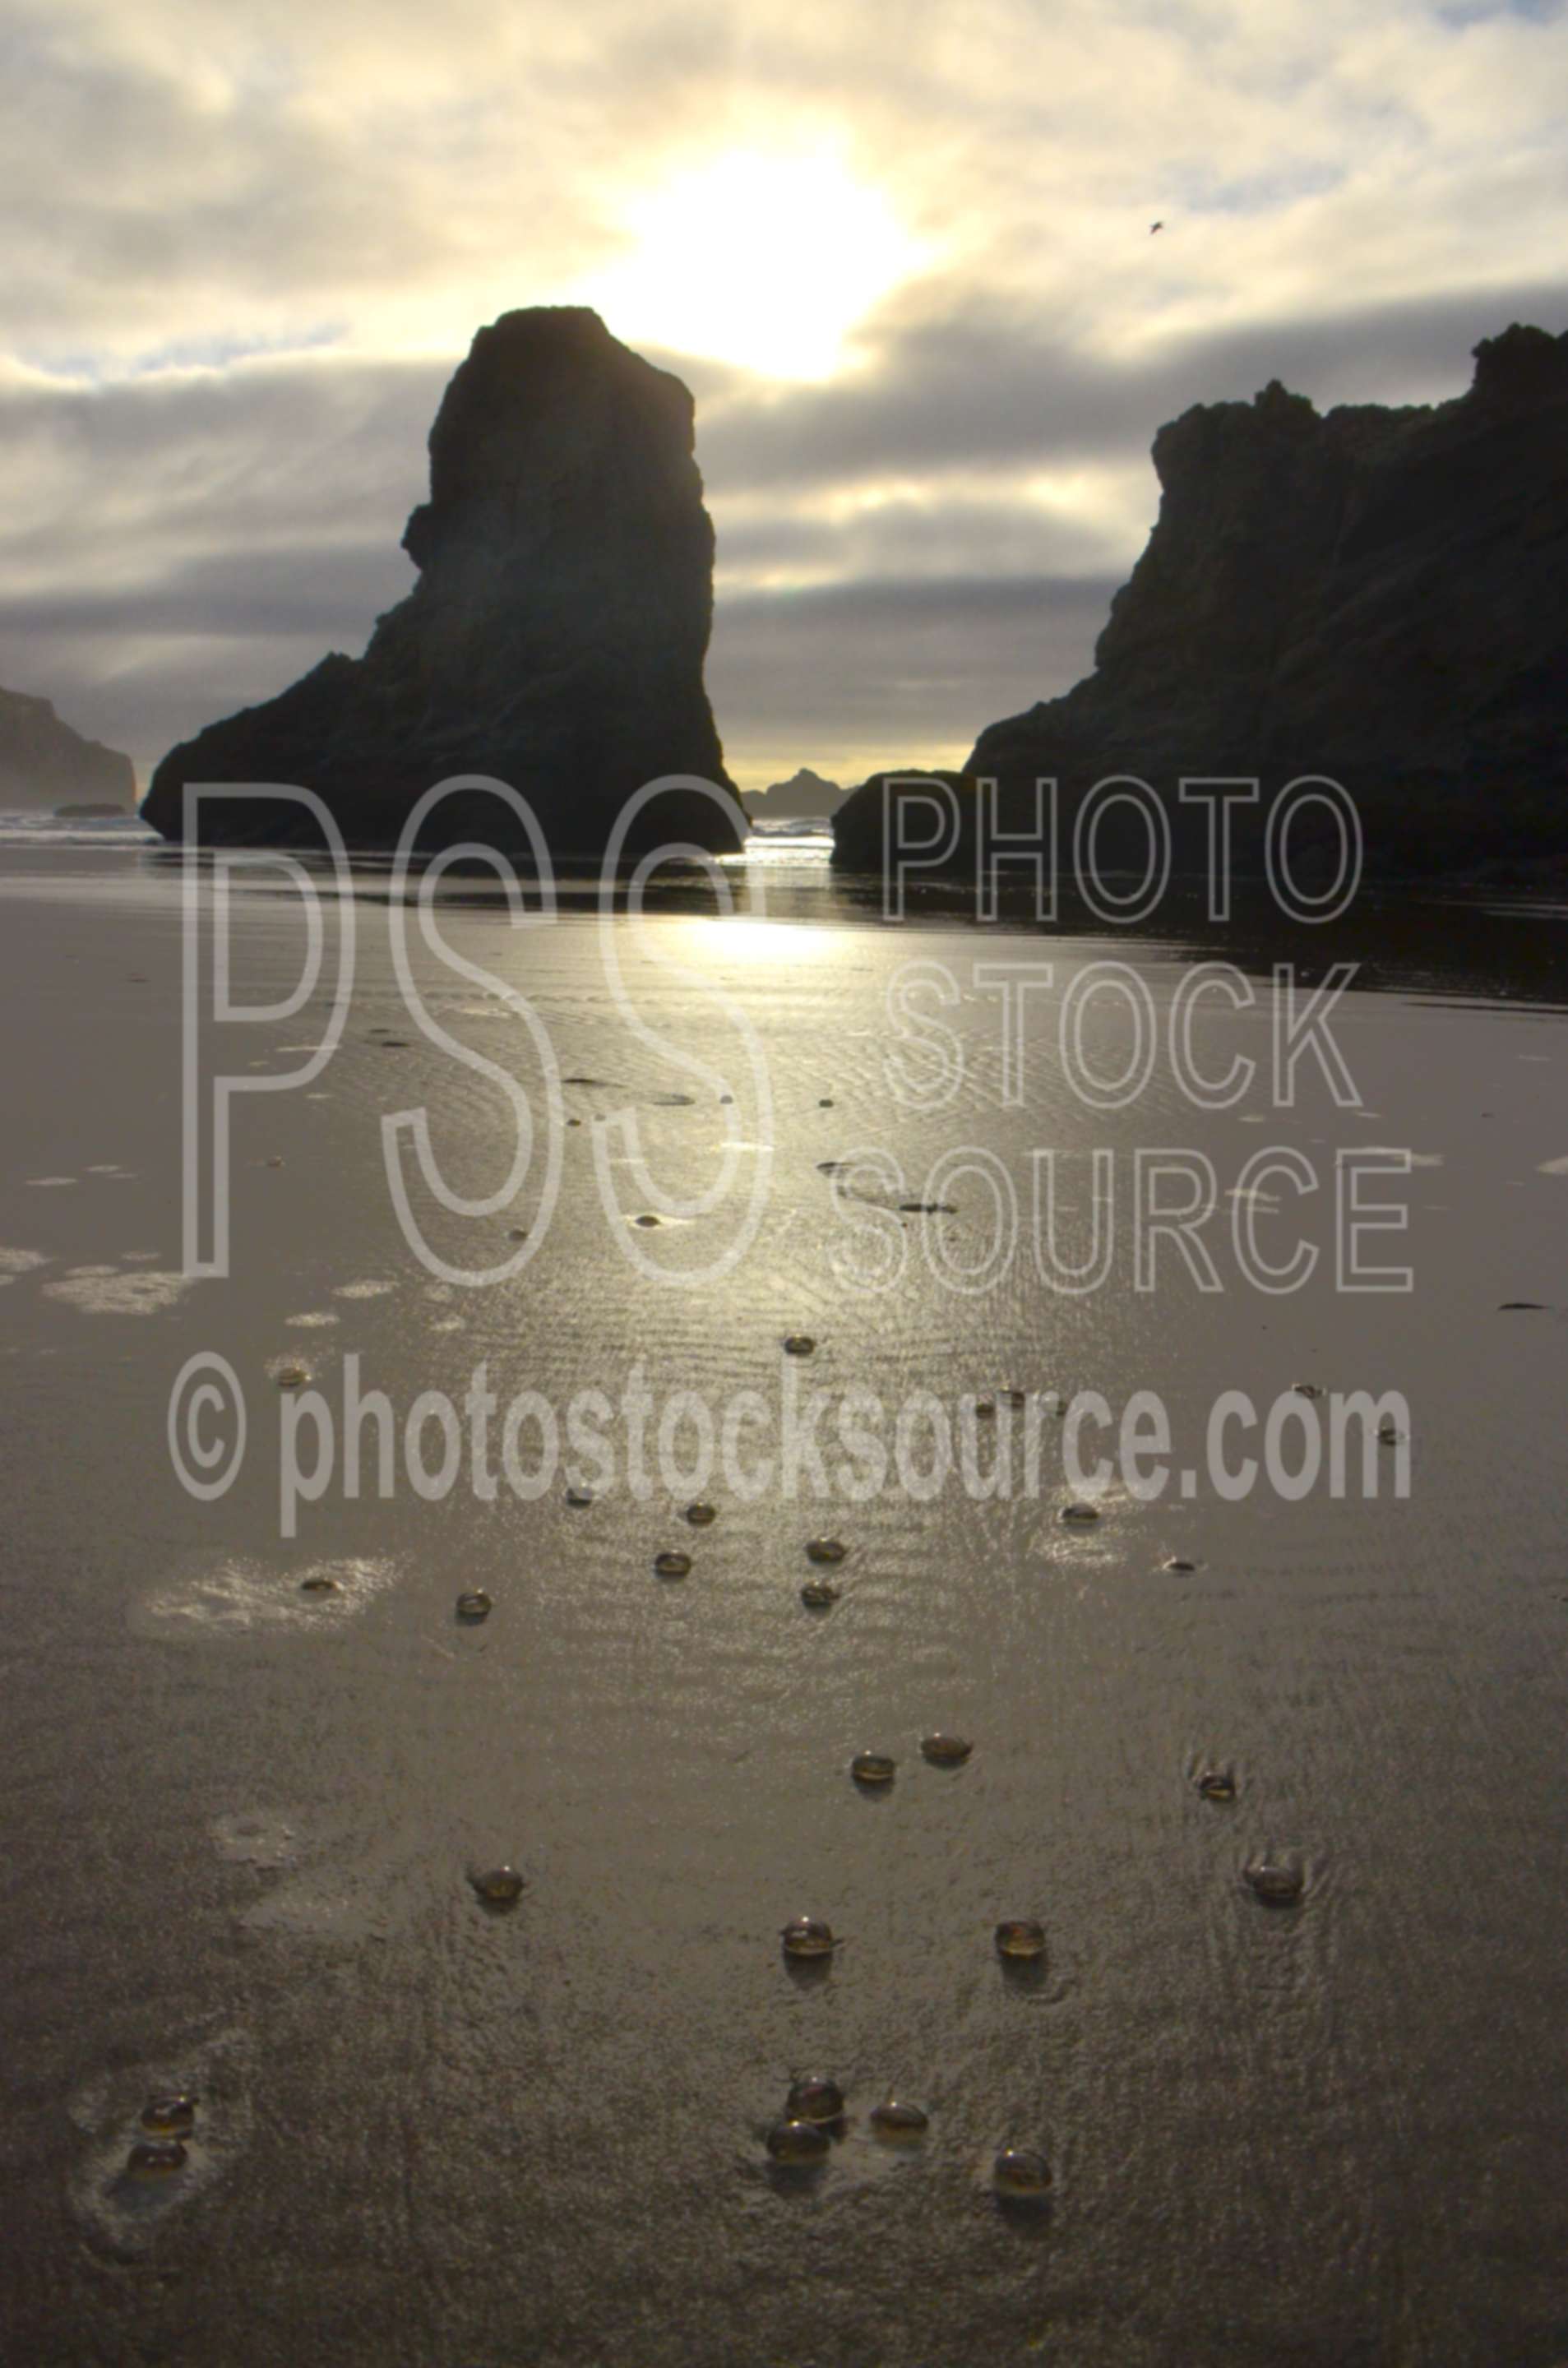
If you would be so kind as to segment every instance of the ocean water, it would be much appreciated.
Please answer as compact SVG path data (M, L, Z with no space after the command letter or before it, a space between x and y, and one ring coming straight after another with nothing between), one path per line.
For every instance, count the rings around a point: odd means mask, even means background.
M0 810L0 844L40 848L71 846L106 848L136 847L147 848L157 845L157 836L134 814L66 819L49 810Z
M1568 1553L1567 1549L1568 915L1526 900L1365 901L1326 933L1171 909L1137 932L977 921L951 889L925 893L903 921L798 842L653 887L645 914L567 882L553 919L517 919L493 877L448 873L425 936L381 865L320 882L324 973L296 1010L202 1029L185 1069L186 928L208 1011L215 892L162 851L26 830L0 845L0 966L9 1014L0 1220L6 2088L0 2351L19 2362L727 2363L915 2368L1049 2358L1081 2368L1375 2362L1546 2368L1568 2356ZM1397 1439L1369 1454L1379 1488L1225 1491L1275 1404L1291 1470L1351 1391L1398 1395ZM255 871L227 898L233 998L287 1006L308 951L298 884ZM1067 1474L1065 1405L1091 1392L1111 1417L1074 1430L1092 1463L1139 1392L1159 1399L1172 1433L1164 1493ZM1168 1233L1139 1268L1139 1154L1210 1167L1210 1290ZM1287 1105L1272 1090L1281 962L1311 989L1334 960L1358 962L1330 1026L1352 1099L1309 1048ZM226 1274L185 1271L186 1134L206 1179L216 1076L232 1080ZM846 2110L818 2170L779 2171L765 2146L795 2076L835 2078ZM199 2098L184 2166L152 2182L125 2173L146 2097L174 2086ZM224 1417L176 1392L193 1358L221 1358L247 1406L244 1459L222 1495L186 1487L217 1473ZM1408 1290L1347 1289L1337 1207L1347 1163L1369 1211L1351 1267L1408 1267ZM788 1407L819 1392L826 1496L782 1466ZM346 1416L354 1389L387 1396L393 1486L380 1495L375 1419L350 1488ZM1109 1258L1097 1289L1059 1289L1035 1215L1049 1174L1062 1251ZM1203 1076L1256 1064L1235 1102L1199 1108L1169 1046L1185 1010ZM1053 2179L1041 2206L999 2200L991 2166L1006 2146L1043 2151ZM404 1159L406 1224L389 1178L386 1121L424 1110L435 1181ZM347 913L356 943L340 1041L311 1080L269 1091L326 1041ZM892 2092L929 2113L923 2139L890 2149L869 2118ZM785 1961L781 1927L823 1918L841 1943L819 1968ZM1300 1899L1271 1907L1244 1880L1260 1854L1300 1865ZM836 1426L856 1392L854 1434L907 1435L881 1484ZM1210 1461L1212 1409L1238 1391L1260 1416ZM1044 1960L1003 1964L994 1926L1038 1918ZM1148 1077L1117 1103L1137 1012L1154 1015ZM509 1861L526 1888L498 1914L470 1878ZM1318 1257L1301 1290L1257 1287L1302 1247ZM471 1400L479 1367L497 1406L477 1462ZM858 1749L896 1759L891 1785L856 1788ZM628 1405L643 1406L645 1492L633 1484ZM938 1731L972 1744L960 1766L922 1756ZM1064 1007L1102 1102L1062 1048ZM1096 1154L1115 1209L1095 1235ZM1074 1005L1096 963L1123 982ZM1005 1432L1010 1485L983 1487ZM461 1469L441 1478L449 1409Z

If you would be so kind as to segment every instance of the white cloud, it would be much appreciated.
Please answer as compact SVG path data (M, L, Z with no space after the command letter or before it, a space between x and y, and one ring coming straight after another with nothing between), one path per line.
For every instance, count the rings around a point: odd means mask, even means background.
M1147 447L1158 423L1198 398L1245 394L1277 373L1320 400L1424 399L1463 384L1467 346L1516 315L1568 320L1561 242L1568 164L1559 128L1568 49L1563 9L1306 0L997 0L867 11L813 0L669 8L620 0L508 10L482 0L0 0L1 252L0 680L54 696L73 721L148 759L202 722L282 686L329 646L355 648L409 579L397 535L422 486L424 438L441 384L477 324L515 304L572 299L618 275L652 331L660 289L687 284L678 320L716 351L685 358L722 547L713 683L727 742L763 768L961 752L982 723L1056 688L1086 659L1103 585L1126 572L1153 510ZM659 192L751 154L777 244L793 171L819 156L861 188L903 276L847 334L846 366L817 386L748 378L724 347L748 245L660 224ZM915 692L891 657L899 633L924 670Z

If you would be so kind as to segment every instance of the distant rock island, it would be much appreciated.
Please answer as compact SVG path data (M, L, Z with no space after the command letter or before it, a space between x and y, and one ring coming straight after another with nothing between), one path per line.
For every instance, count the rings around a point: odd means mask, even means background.
M81 801L128 813L135 803L137 783L131 757L81 735L62 722L49 700L0 689L0 807L51 810L59 801Z
M711 621L714 538L694 456L694 400L683 383L619 344L591 309L566 307L513 311L480 332L445 393L429 438L430 498L410 516L402 545L421 573L414 591L380 620L362 658L333 654L280 696L210 726L162 759L142 812L168 838L181 837L186 782L274 782L311 788L324 799L351 846L392 845L417 798L450 774L494 775L528 798L553 852L603 850L625 800L655 775L698 775L723 791L725 810L696 792L656 800L628 842L633 850L676 838L724 852L741 844L744 815L726 771L702 677ZM212 809L212 836L275 841L315 836L299 808L247 803ZM499 801L450 799L435 816L426 844L506 840L507 817Z
M1362 816L1369 870L1422 871L1568 850L1568 337L1517 324L1476 347L1474 382L1463 396L1432 407L1316 409L1275 381L1254 400L1196 406L1159 432L1153 449L1163 500L1150 541L1096 643L1095 672L1066 693L983 731L965 773L997 780L1001 827L1031 828L1037 777L1060 779L1063 830L1086 790L1109 774L1132 772L1153 786L1170 812L1177 864L1203 865L1208 816L1178 802L1182 776L1260 776L1265 802L1300 774L1327 774L1351 791ZM876 780L853 793L835 819L835 861L874 871L882 861L882 798ZM1144 864L1147 836L1131 816L1131 834L1105 827L1098 860ZM967 786L957 862L973 862L973 787Z
M801 767L789 780L774 784L751 800L750 814L754 824L767 825L793 821L827 821L836 810L846 793L840 784L825 779L808 767Z

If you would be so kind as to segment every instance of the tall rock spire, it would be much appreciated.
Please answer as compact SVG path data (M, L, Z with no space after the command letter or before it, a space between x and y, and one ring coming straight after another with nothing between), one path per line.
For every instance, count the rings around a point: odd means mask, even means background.
M652 777L695 774L724 791L724 803L671 793L655 802L632 845L682 837L719 850L738 844L744 818L727 775L702 678L712 611L713 532L693 453L693 400L685 385L622 346L589 309L539 308L509 313L481 332L447 389L430 436L430 497L412 514L403 541L421 580L379 623L361 659L332 655L280 697L212 725L163 758L142 812L166 837L180 837L186 781L282 782L312 789L324 800L351 844L392 844L415 800L448 775L474 771L500 778L528 799L552 849L593 852L603 848L625 801ZM300 835L300 809L247 803L217 809L219 832L265 839ZM438 839L504 834L506 810L489 798L465 814L457 802L440 809Z

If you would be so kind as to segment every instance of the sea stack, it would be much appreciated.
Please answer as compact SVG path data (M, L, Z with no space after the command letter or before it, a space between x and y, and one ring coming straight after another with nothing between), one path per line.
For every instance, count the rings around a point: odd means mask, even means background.
M136 780L131 757L95 741L85 738L62 722L47 699L0 689L0 807L51 808L60 801L81 802L128 813L136 799Z
M744 815L726 771L702 677L711 621L714 538L694 456L694 400L683 383L619 344L592 310L572 307L514 311L481 331L447 389L429 438L430 498L410 516L402 545L421 574L412 592L380 620L362 658L333 654L280 696L210 726L162 759L142 813L168 838L183 836L186 782L296 784L320 794L351 847L394 845L416 800L452 774L481 773L503 780L528 799L552 852L601 852L627 800L654 777L683 772L714 784L722 803L695 792L662 794L631 828L631 850L681 839L722 852L740 845ZM201 835L281 843L317 837L300 807L249 799L210 808ZM521 842L500 800L451 798L437 809L421 844Z
M1360 814L1369 871L1458 871L1501 860L1562 857L1568 833L1568 609L1562 581L1568 527L1568 337L1517 324L1476 347L1474 382L1464 395L1435 406L1316 408L1276 381L1251 401L1198 405L1158 432L1153 452L1163 496L1153 534L1096 643L1095 672L1069 691L983 730L966 766L968 776L997 780L1000 830L1032 830L1037 780L1058 780L1060 860L1070 863L1072 819L1087 791L1109 775L1132 774L1150 784L1167 812L1178 869L1203 869L1210 812L1179 798L1183 777L1257 777L1264 806L1300 775L1327 775L1349 791ZM881 780L856 791L835 817L835 860L873 871L883 861ZM1098 866L1144 868L1150 846L1145 826L1125 807L1111 812L1096 850ZM1264 832L1242 812L1233 831L1236 869L1262 870ZM978 802L963 795L952 862L973 867ZM1310 853L1313 810L1304 809L1291 854Z
M842 786L802 766L790 780L771 785L753 801L752 819L761 825L790 821L829 821L846 794Z

